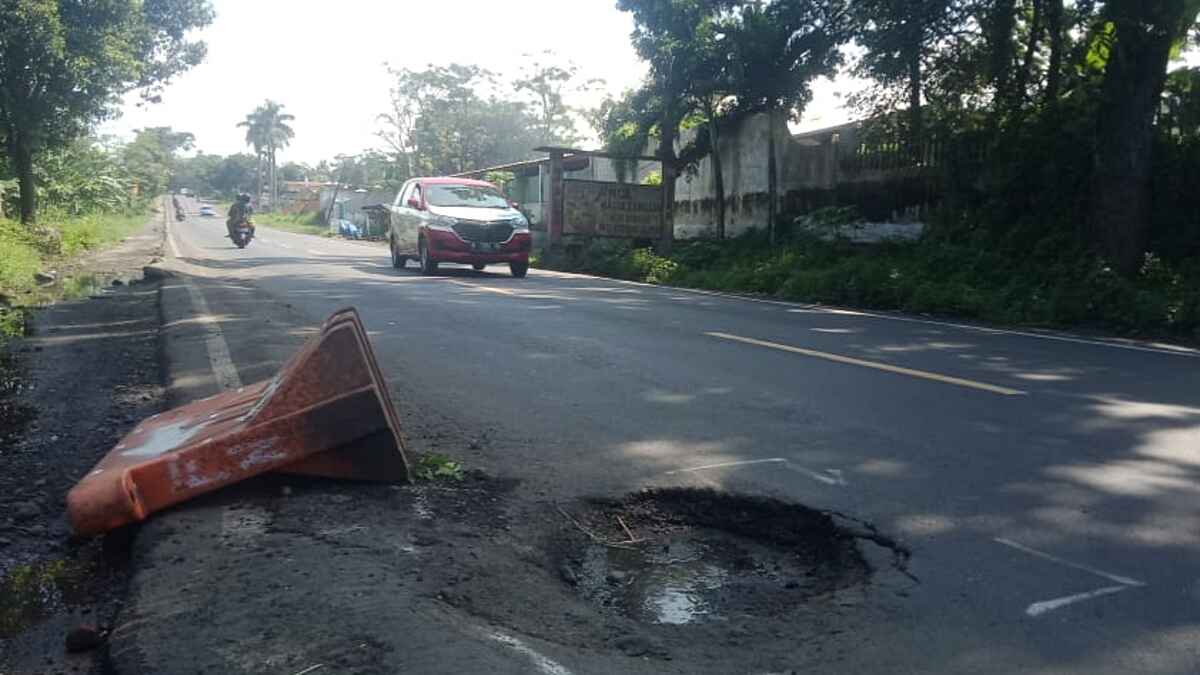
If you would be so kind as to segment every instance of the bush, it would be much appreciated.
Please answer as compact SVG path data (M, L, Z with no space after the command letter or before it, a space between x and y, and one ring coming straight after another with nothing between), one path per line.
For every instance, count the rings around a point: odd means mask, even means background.
M772 248L762 233L754 232L726 241L705 240L680 242L670 259L616 240L595 240L578 248L569 256L539 261L545 266L620 278L711 290L761 294L798 301L964 317L999 323L1053 327L1091 325L1130 334L1200 337L1200 262L1178 263L1150 254L1136 279L1121 278L1102 261L1054 229L1028 225L995 232L958 223L936 228L920 242L857 247L840 241L824 241L801 232Z
M9 220L0 220L0 293L27 289L34 285L34 274L39 271L41 262L34 240L20 224Z

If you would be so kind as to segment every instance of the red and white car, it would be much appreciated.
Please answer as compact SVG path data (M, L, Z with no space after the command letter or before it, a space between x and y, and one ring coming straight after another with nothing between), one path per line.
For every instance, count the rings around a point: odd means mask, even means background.
M496 186L482 181L457 178L414 178L405 183L390 208L389 240L393 267L403 268L409 259L418 260L423 274L436 274L439 263L458 263L471 265L478 271L491 264L507 264L515 277L523 277L527 274L532 243L528 220Z

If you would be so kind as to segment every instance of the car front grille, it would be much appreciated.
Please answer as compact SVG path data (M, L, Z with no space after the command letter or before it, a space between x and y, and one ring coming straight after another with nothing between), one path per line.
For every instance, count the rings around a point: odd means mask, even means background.
M514 227L508 223L473 223L460 221L453 228L459 237L469 242L499 243L507 241L511 237Z

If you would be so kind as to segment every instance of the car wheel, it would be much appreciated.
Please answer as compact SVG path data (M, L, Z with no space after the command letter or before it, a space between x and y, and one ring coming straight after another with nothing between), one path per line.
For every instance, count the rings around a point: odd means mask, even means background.
M429 275L437 274L438 269L438 263L432 260L425 241L421 240L419 244L420 266L422 274Z
M407 257L399 255L398 251L395 245L394 241L390 241L390 246L391 260L393 268L400 269L405 267L407 263Z
M475 271L483 271L486 267L486 265L482 264L473 264L472 267Z
M510 269L513 276L519 278L523 278L527 275L529 264L526 260L526 262L514 262L510 263Z

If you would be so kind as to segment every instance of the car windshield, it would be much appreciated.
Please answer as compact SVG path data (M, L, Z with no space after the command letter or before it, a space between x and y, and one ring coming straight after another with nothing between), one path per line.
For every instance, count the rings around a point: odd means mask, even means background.
M431 185L427 187L426 198L429 205L444 207L506 208L509 206L508 200L494 188L468 185Z

